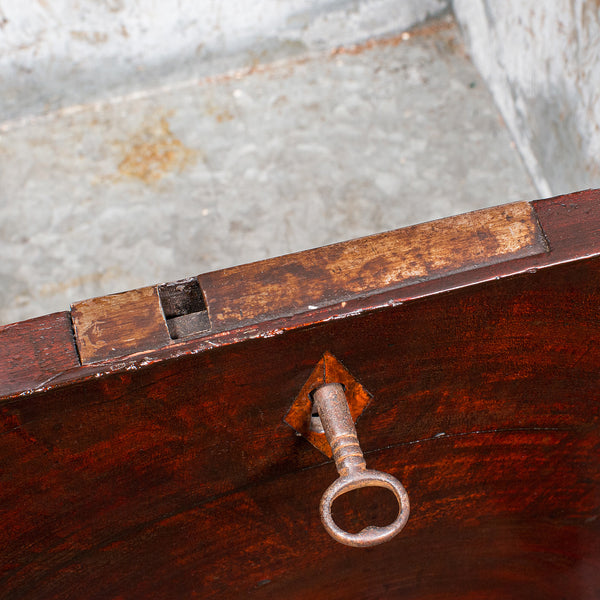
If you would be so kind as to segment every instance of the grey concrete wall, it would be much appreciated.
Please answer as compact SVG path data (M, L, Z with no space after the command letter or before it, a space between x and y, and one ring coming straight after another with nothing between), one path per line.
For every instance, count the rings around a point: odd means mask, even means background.
M537 0L453 0L453 6L474 62L486 81L541 195L545 196L591 187L600 187L600 2L596 0L555 0L544 2Z
M167 84L187 78L197 78L309 51L323 49L401 31L448 8L450 0L218 0L0 0L0 122L47 110L125 93L150 86Z

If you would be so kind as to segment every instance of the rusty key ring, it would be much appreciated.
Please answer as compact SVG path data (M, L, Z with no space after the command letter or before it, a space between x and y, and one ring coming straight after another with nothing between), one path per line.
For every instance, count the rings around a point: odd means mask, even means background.
M388 541L401 531L409 517L410 507L408 495L402 484L394 476L374 470L367 469L342 385L336 382L319 387L313 394L314 406L318 412L340 477L327 488L320 501L320 514L323 525L329 534L337 541L343 544L356 547L368 547ZM331 512L332 503L339 496L356 489L365 487L383 487L393 492L399 505L398 516L391 524L383 527L369 526L355 534L344 531L334 522Z

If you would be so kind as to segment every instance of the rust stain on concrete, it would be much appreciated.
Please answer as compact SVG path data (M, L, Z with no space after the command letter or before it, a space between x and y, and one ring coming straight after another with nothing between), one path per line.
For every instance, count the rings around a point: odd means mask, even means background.
M221 123L235 119L233 113L227 108L209 101L206 106L206 114L213 116L218 123Z
M146 127L132 138L131 143L125 147L125 155L118 167L120 175L138 179L148 184L155 182L172 172L180 172L196 160L198 152L185 146L173 133L170 129L167 119L163 116L157 123Z
M92 45L96 45L106 43L108 40L108 35L103 32L94 31L92 32L87 31L71 30L70 35L74 40L85 42Z
M442 18L433 20L423 25L401 33L391 37L371 39L363 43L338 47L331 51L331 55L335 56L344 54L349 55L356 55L377 48L385 47L389 46L394 47L404 42L407 42L414 38L422 38L437 35L443 32L450 31L456 29L456 24L452 19Z

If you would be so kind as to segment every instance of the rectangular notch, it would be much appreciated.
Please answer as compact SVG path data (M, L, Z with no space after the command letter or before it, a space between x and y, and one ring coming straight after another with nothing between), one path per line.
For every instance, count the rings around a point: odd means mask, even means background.
M199 334L210 330L211 326L203 293L196 278L190 278L160 285L158 287L160 301L171 339L179 339Z

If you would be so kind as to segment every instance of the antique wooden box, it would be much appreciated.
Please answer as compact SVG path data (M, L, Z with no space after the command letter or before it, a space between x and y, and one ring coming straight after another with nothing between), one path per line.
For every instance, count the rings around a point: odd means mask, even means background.
M171 283L75 303L70 310L0 328L0 598L293 598L512 599L600 599L600 350L600 191L589 191L541 201L511 204ZM342 385L367 465L400 479L410 500L410 515L403 529L389 541L369 548L346 547L329 536L319 520L319 501L337 473L313 403L317 390L330 382ZM342 495L333 506L334 521L351 533L392 522L399 511L394 497L385 489L369 488Z

